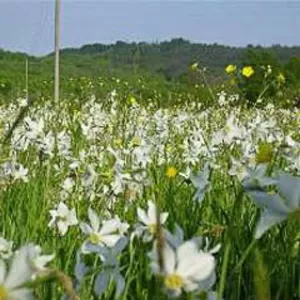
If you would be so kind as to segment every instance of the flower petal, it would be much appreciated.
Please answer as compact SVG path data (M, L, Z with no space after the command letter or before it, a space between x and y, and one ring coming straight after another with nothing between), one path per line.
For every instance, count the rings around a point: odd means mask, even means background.
M295 209L299 208L300 204L300 179L299 177L291 176L290 174L286 173L282 173L279 177L278 185L279 189L279 192L284 198L287 201L288 205L291 209Z
M171 274L174 273L175 268L176 264L176 256L175 252L170 246L168 243L165 243L163 250L164 266L164 270L167 274ZM157 247L156 248L157 250Z
M115 278L116 284L116 292L115 297L118 298L119 298L123 291L124 291L125 285L125 281L124 279L118 271L118 275L117 273L114 278Z
M215 259L211 254L207 253L200 253L195 256L194 257L193 262L194 263L190 264L191 260L186 260L187 264L183 264L179 267L178 268L178 273L182 275L185 278L187 278L193 281L197 281L200 285L201 282L204 285L205 282L211 282L210 280L208 281L214 273L215 271ZM209 287L204 286L204 290L205 289Z
M139 208L137 210L137 214L139 219L143 224L148 225L149 223L149 219L144 210Z
M156 224L156 206L152 201L148 201L148 218L150 222L150 224Z
M118 241L122 236L121 235L117 235L111 234L113 235L106 235L102 237L102 242L109 247L111 247L115 246Z
M91 226L84 222L81 222L79 226L82 232L86 234L87 235L91 235L93 232L93 228L92 230Z
M10 289L14 289L14 288L22 285L25 283L30 281L33 274L33 268L31 267L30 260L30 255L32 252L32 247L35 247L31 244L28 245L23 247L19 250L19 251L15 253L8 275L4 283L6 287Z
M20 288L18 289L17 289L9 291L9 299L18 300L29 300L34 299L32 292L27 288Z
M119 227L119 221L115 219L111 219L103 223L103 225L101 229L100 230L100 235L106 235L112 233L117 232Z
M271 195L267 193L258 191L252 191L254 192L249 192L256 204L261 207L266 207L271 210L275 212L284 214L288 214L290 211L289 207L286 206L279 195Z
M197 255L199 252L198 245L195 241L191 240L185 242L178 248L177 253L177 258L179 262L188 259L192 258L192 257Z
M99 218L93 209L89 208L88 211L88 216L91 224L91 228L92 227L94 231L98 231L100 226L100 220Z
M0 285L2 285L4 281L6 273L6 265L4 261L2 260L0 260Z
M276 213L270 210L265 210L262 214L260 219L257 225L255 234L255 238L258 239L269 229L273 226L280 223L286 219L287 217L287 215L286 214L282 214Z
M95 294L99 297L107 289L109 281L110 275L107 271L105 271L97 275L95 282L94 289Z

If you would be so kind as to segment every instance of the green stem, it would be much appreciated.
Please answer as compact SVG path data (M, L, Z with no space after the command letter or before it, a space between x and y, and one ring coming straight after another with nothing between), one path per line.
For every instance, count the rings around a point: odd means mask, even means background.
M251 249L252 251L255 245L256 245L256 241L258 240L254 239L253 239L251 243L247 248L244 253L242 257L238 263L235 269L235 272L237 272L241 267L249 255L251 251Z
M221 300L224 292L226 279L228 266L229 262L230 252L231 248L231 244L229 241L226 246L224 255L223 260L222 268L221 272L220 285L218 292L218 300Z

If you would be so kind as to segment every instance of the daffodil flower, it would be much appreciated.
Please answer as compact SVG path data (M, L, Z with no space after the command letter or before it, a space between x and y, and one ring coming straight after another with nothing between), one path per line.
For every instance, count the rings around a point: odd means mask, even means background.
M124 234L128 228L127 224L122 223L119 218L115 218L107 221L103 221L101 227L101 223L100 219L94 211L90 207L88 210L88 216L90 221L90 225L82 221L80 224L81 231L88 236L87 240L83 243L82 248L82 252L85 253L96 252L97 246L101 246L105 245L109 247L113 247Z
M281 173L277 178L276 186L278 187L278 193L274 194L270 194L265 192L259 191L251 191L250 194L255 202L258 206L263 207L263 211L261 215L260 219L257 225L255 234L255 238L258 239L268 230L272 227L290 218L300 219L300 178L292 176L287 173Z
M215 265L216 265L214 257L210 254L199 250L197 241L190 240L185 242L175 249L166 242L162 251L164 265L164 270L160 270L158 255L157 244L149 257L152 259L151 265L153 273L162 275L164 278L164 286L169 295L175 297L179 296L184 291L186 292L205 291L209 290L214 284L216 279L215 270Z
M138 218L140 222L141 223L138 223L136 227L135 234L138 236L143 236L143 238L144 242L148 242L152 240L154 235L156 234L157 226L156 208L155 204L151 201L148 201L148 210L146 214L146 211L140 208L137 209ZM168 216L168 213L161 213L160 216L160 222L162 226L166 221Z
M126 246L127 244L127 239L123 237L123 238L119 239L117 243L113 247L109 248L105 247L98 247L98 253L102 262L102 270L97 276L95 280L94 291L98 297L106 290L111 282L115 282L116 286L116 291L115 298L120 297L125 287L125 281L119 270L119 261L118 257Z
M207 191L208 192L210 189L210 179L209 181L210 171L209 166L207 163L204 167L204 168L199 174L190 176L190 179L195 188L197 189L193 199L199 201L197 202L202 202Z
M70 210L68 208L63 202L60 202L57 207L56 209L50 210L50 214L52 218L48 225L49 227L53 227L57 226L60 235L64 236L67 232L69 226L73 226L78 224L78 221L76 217L76 213L74 208Z
M32 245L26 245L15 252L9 271L7 273L7 267L4 261L0 259L0 299L7 299L22 300L33 299L32 291L28 288L23 287L24 284L30 282L34 273L31 262Z

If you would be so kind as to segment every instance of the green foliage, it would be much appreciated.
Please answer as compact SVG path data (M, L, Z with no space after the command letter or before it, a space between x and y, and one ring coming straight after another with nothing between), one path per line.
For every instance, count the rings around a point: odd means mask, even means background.
M255 72L251 78L240 77L236 79L237 86L230 87L233 91L242 92L243 100L248 98L250 105L254 104L263 91L264 98L276 98L280 105L287 107L294 105L299 105L299 86L300 78L299 47L282 47L277 45L267 48L249 46L245 48L229 47L216 44L211 45L192 43L181 38L159 43L127 43L120 41L110 45L96 44L82 46L80 49L70 48L61 50L61 89L62 97L84 98L93 94L105 96L109 89L115 86L115 77L124 80L132 86L130 93L139 94L145 99L160 98L157 102L165 106L171 104L175 105L178 99L185 98L185 102L191 99L203 102L205 106L214 104L207 89L207 83L214 92L219 91L226 80L224 69L228 63L242 67L246 65L254 66ZM31 57L22 53L16 53L0 50L0 84L4 83L0 89L0 101L6 101L13 98L25 95L25 60L29 59L29 95L36 95L46 98L52 97L53 91L53 66L54 58L53 53L43 57ZM199 69L208 68L205 73L206 81L198 74L189 71L189 66L195 62L199 62ZM276 78L281 71L286 79L285 84L278 86ZM272 66L272 73L265 78L267 65ZM148 84L144 88L139 84L139 80L146 80ZM99 84L105 82L104 86Z

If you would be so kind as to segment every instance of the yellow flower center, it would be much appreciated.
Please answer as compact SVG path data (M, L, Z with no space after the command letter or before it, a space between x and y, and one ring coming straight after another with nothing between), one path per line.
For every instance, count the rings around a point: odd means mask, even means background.
M153 235L156 234L157 230L157 225L155 224L150 224L149 226L148 224L148 228L149 232Z
M176 168L174 167L168 167L166 171L166 175L168 178L172 178L176 177L176 176L178 172Z
M190 66L190 67L192 71L196 71L198 68L198 63L197 62L193 64Z
M170 275L169 275L165 277L164 284L166 288L171 289L181 289L183 285L183 280L181 276L175 273Z
M273 150L271 145L267 143L264 143L259 146L258 153L256 155L256 161L258 164L261 163L266 163L271 161L273 156Z
M2 285L0 285L0 300L8 300L8 292L6 288Z
M96 244L97 245L101 243L101 236L95 233L93 233L89 236L88 241L91 242L92 244Z

